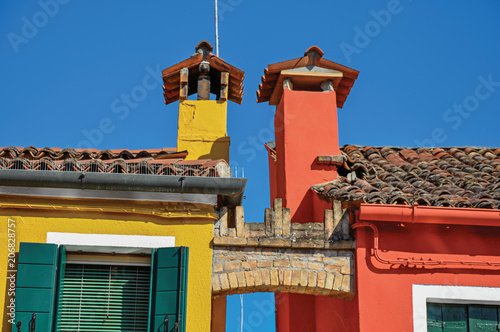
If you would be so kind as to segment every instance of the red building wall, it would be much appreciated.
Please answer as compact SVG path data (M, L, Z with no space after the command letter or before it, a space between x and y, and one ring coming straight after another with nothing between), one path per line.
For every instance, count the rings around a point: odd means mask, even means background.
M335 91L326 92L294 91L285 89L276 111L275 121L276 153L277 157L276 168L270 166L270 175L276 179L276 190L273 186L273 180L271 180L271 194L276 193L277 197L282 198L284 206L291 209L291 221L303 223L308 222L323 222L324 209L331 208L331 204L321 201L311 189L311 185L331 181L337 177L336 168L332 165L321 165L316 162L317 157L321 155L339 155L338 138L336 95ZM272 202L275 197L271 197Z
M336 167L332 165L319 165L316 161L319 155L340 155L338 140L336 91L325 92L295 91L285 89L280 103L277 108L275 118L276 162L270 156L269 163L271 202L277 197L282 198L284 206L291 209L291 221L300 223L309 222L323 222L325 209L331 209L331 203L320 200L311 189L311 185L331 181L337 177ZM311 295L278 293L275 298L277 310L276 317L279 332L342 331L350 332L357 331L357 300L352 301Z
M413 331L412 284L468 286L500 287L500 267L470 266L462 269L459 264L439 266L422 264L406 266L399 266L380 263L373 256L374 236L371 228L356 228L356 271L359 308L359 331ZM403 258L469 261L500 262L500 228L494 227L439 224L420 224L385 222L375 222L379 235L379 243L380 255L383 259L392 260Z
M321 296L315 296L299 294L280 293L276 295L276 300L279 310L277 317L277 331L300 331L304 332L325 331L352 332L358 331L357 298L351 301Z

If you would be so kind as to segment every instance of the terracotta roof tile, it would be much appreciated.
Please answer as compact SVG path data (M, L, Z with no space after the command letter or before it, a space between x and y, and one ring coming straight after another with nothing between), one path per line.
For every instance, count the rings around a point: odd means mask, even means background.
M345 163L338 167L339 177L331 182L325 184L312 186L321 198L331 200L356 201L378 204L403 204L410 205L416 203L421 205L500 209L500 148L459 147L437 148L379 147L347 145L341 148Z
M191 176L214 177L231 177L229 165L223 160L183 160L187 155L186 151L178 151L174 148L138 150L88 150L68 148L64 149L56 148L44 148L38 149L31 146L26 148L18 147L12 147L0 148L0 169L48 170L59 171L68 171L114 173Z

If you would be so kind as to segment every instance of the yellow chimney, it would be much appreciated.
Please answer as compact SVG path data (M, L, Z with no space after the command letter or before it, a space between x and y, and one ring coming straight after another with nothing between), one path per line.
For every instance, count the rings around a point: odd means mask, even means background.
M208 159L225 159L229 164L229 151L230 139L227 135L227 100L241 104L243 92L243 84L244 72L230 65L212 53L212 47L208 42L204 41L197 45L195 54L189 58L164 70L162 74L164 83L164 95L166 104L179 100L179 113L177 147L178 151L188 150L187 160ZM188 96L197 93L197 100L187 100ZM210 93L215 94L215 100L210 100Z

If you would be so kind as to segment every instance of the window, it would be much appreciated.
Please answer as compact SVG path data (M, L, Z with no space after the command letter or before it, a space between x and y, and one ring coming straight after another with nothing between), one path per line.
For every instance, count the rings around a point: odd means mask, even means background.
M95 330L104 331L147 331L148 325L149 298L150 290L150 266L138 266L91 264L66 264L65 272L60 293L57 320L57 331L66 332Z
M500 306L493 306L469 304L456 304L434 303L427 303L427 326L428 332L441 332L445 331L464 332L498 331L500 320L499 321Z
M500 322L495 322L494 319L498 320L500 301L500 287L463 286L445 285L429 285L413 284L412 290L413 304L413 331L416 332L452 331L456 332L465 331L498 331L498 325Z
M16 322L22 321L22 331L30 331L29 327L33 322L32 315L36 312L36 331L59 332L72 331L147 331L164 332L164 320L168 317L169 331L173 331L178 316L180 321L178 331L186 331L185 321L187 292L187 282L188 248L178 247L153 249L149 259L151 264L123 263L112 263L98 259L94 262L80 262L68 258L72 253L66 253L66 246L57 244L21 243L19 252L16 297Z

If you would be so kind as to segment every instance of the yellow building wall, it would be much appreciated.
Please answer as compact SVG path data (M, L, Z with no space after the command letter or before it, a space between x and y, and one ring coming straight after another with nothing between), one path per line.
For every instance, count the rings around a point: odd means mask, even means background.
M65 212L66 216L62 216L60 212L21 210L14 212L8 212L0 210L0 224L2 228L0 235L0 254L2 258L0 262L0 297L2 305L0 311L2 318L2 332L11 332L12 326L8 321L6 307L10 298L7 292L9 286L7 282L8 256L8 224L15 224L15 228L11 227L15 233L16 263L20 242L31 242L46 243L47 233L54 232L96 234L138 235L151 236L175 236L175 246L184 246L189 247L187 318L187 331L209 331L211 316L211 285L212 253L211 242L213 238L213 221L208 218L163 218L154 216L138 215L119 215L89 212L82 213L76 212Z
M227 135L227 102L208 100L197 101L187 100L179 103L178 139L177 144L178 151L188 150L187 160L208 159L224 159L229 163L229 149L230 139Z

